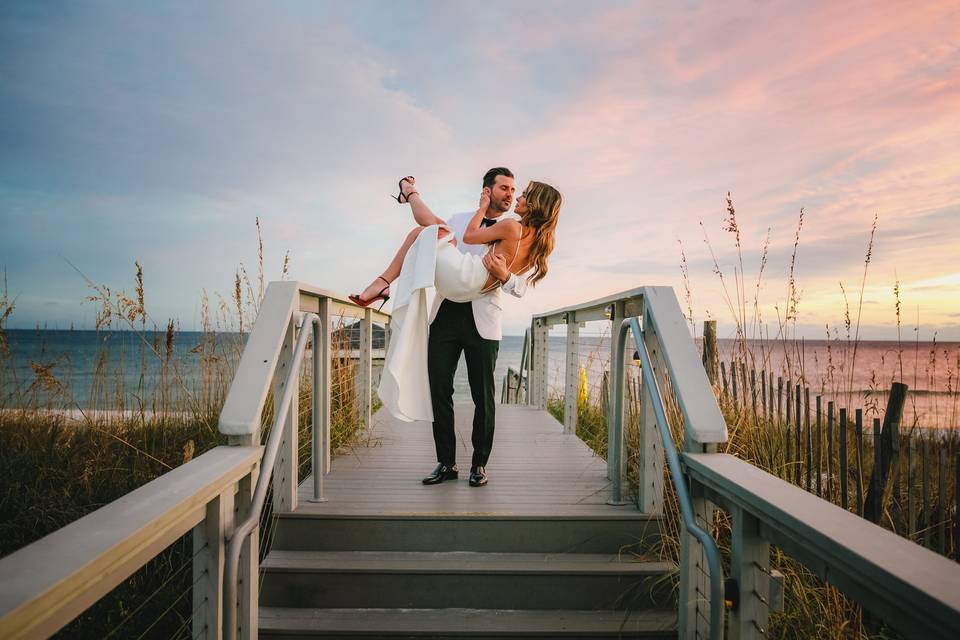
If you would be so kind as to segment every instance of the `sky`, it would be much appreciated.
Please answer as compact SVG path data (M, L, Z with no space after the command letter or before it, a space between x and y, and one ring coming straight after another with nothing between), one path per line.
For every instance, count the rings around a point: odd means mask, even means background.
M794 332L812 339L843 330L847 309L862 338L889 339L897 336L897 283L903 336L960 341L960 5L955 0L919 2L242 2L23 2L0 4L0 264L16 306L8 327L92 328L97 310L88 281L132 294L136 260L142 265L147 313L158 326L173 317L184 330L199 325L202 294L228 299L240 264L257 279L257 217L261 222L266 280L280 279L284 255L289 251L289 277L342 293L357 291L379 274L413 222L408 210L388 198L402 175L415 174L422 197L441 217L475 207L483 173L492 166L510 166L521 189L530 179L548 182L563 192L564 200L548 277L521 300L506 299L504 333L520 334L533 314L645 285L671 285L698 328L705 318L718 320L721 338L733 336L737 277L743 280L748 319L756 308L772 336L787 312L791 263L798 299ZM729 227L728 192L735 211L741 249ZM795 259L791 260L801 211L803 215Z

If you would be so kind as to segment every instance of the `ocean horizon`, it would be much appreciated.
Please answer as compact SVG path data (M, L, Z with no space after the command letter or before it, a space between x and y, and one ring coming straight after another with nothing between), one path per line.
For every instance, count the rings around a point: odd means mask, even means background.
M859 340L852 376L848 366L853 359L853 344L842 340L803 340L786 342L747 340L748 348L756 358L757 377L761 371L811 387L811 394L823 393L857 406L885 406L886 394L893 380L907 383L911 393L903 423L929 427L954 428L960 425L960 401L957 390L960 365L960 342L900 342L888 340ZM26 399L22 394L43 370L62 385L71 409L91 406L91 392L98 373L108 372L114 385L129 394L139 390L142 372L145 396L160 382L166 348L164 331L100 331L77 329L9 329L5 331L9 351L4 375L0 380L3 406L17 406L19 389L21 404L45 405L43 392ZM606 335L579 335L579 364L586 376L589 394L598 398L603 372L609 369L610 341ZM200 380L200 359L198 347L204 334L198 331L175 331L169 363L188 386ZM519 369L524 336L506 335L501 341L495 376L497 399L508 368ZM558 394L565 381L566 336L549 337L548 386ZM471 402L465 365L462 357L454 382L454 399L458 402ZM219 345L238 358L240 334L234 332L214 333ZM721 338L718 342L719 356L727 368L739 341Z

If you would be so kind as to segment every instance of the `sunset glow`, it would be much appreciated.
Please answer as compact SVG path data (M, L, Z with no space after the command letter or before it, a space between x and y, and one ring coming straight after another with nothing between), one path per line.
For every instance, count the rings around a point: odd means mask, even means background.
M709 247L729 287L740 267L733 234L724 230L729 191L740 230L747 296L752 302L768 231L770 240L758 296L762 317L774 326L785 308L791 257L801 208L804 213L795 265L799 334L817 338L842 323L846 306L857 314L874 216L877 226L862 296L861 338L896 338L895 284L899 282L902 324L943 341L960 339L960 3L947 2L491 3L481 11L469 3L302 3L240 8L232 3L124 7L104 2L51 10L32 3L5 4L0 13L0 261L18 305L10 326L91 326L95 310L81 303L88 290L71 263L95 282L131 289L134 259L144 265L148 311L159 325L175 316L185 329L196 326L201 290L228 292L238 263L256 271L256 215L263 223L268 279L278 278L284 251L290 250L292 277L345 293L358 289L380 271L413 219L387 197L401 175L415 174L424 197L441 216L475 207L483 171L501 163L515 170L520 188L531 178L555 184L565 197L549 278L523 299L505 304L505 333L521 333L531 314L646 284L669 284L684 297L680 247L686 255L695 321L719 319L723 338L734 330Z

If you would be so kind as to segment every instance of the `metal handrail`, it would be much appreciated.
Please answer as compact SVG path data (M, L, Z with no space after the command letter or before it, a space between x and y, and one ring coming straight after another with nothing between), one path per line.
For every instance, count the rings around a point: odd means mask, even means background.
M616 445L610 453L613 458L614 470L611 503L622 504L622 463L623 404L622 392L625 372L624 359L627 330L632 331L636 348L641 362L641 373L651 401L677 497L685 527L704 547L710 574L710 638L717 639L722 638L723 620L723 586L719 551L714 539L695 522L693 507L677 451L670 432L659 387L639 322L638 317L624 319L618 331L612 376L611 410L612 418L611 424Z
M259 522L263 510L268 486L272 476L294 392L298 386L294 383L302 365L307 337L310 332L303 330L308 322L312 325L314 368L318 368L320 335L323 320L317 314L305 312L301 314L301 328L293 352L292 362L284 383L284 391L279 401L275 398L273 424L263 456L261 466L248 517L236 528L230 538L225 560L223 590L223 633L226 640L235 640L237 631L236 610L238 569L241 546ZM318 429L318 413L315 405L313 416L313 428L315 435ZM314 396L316 404L318 376L314 375ZM294 425L294 437L296 434L296 425Z

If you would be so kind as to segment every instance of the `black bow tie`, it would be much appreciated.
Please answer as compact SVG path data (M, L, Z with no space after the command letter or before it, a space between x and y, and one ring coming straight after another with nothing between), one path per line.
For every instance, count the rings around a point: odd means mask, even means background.
M480 226L483 227L493 226L497 221L498 220L489 219L484 217L481 221Z

